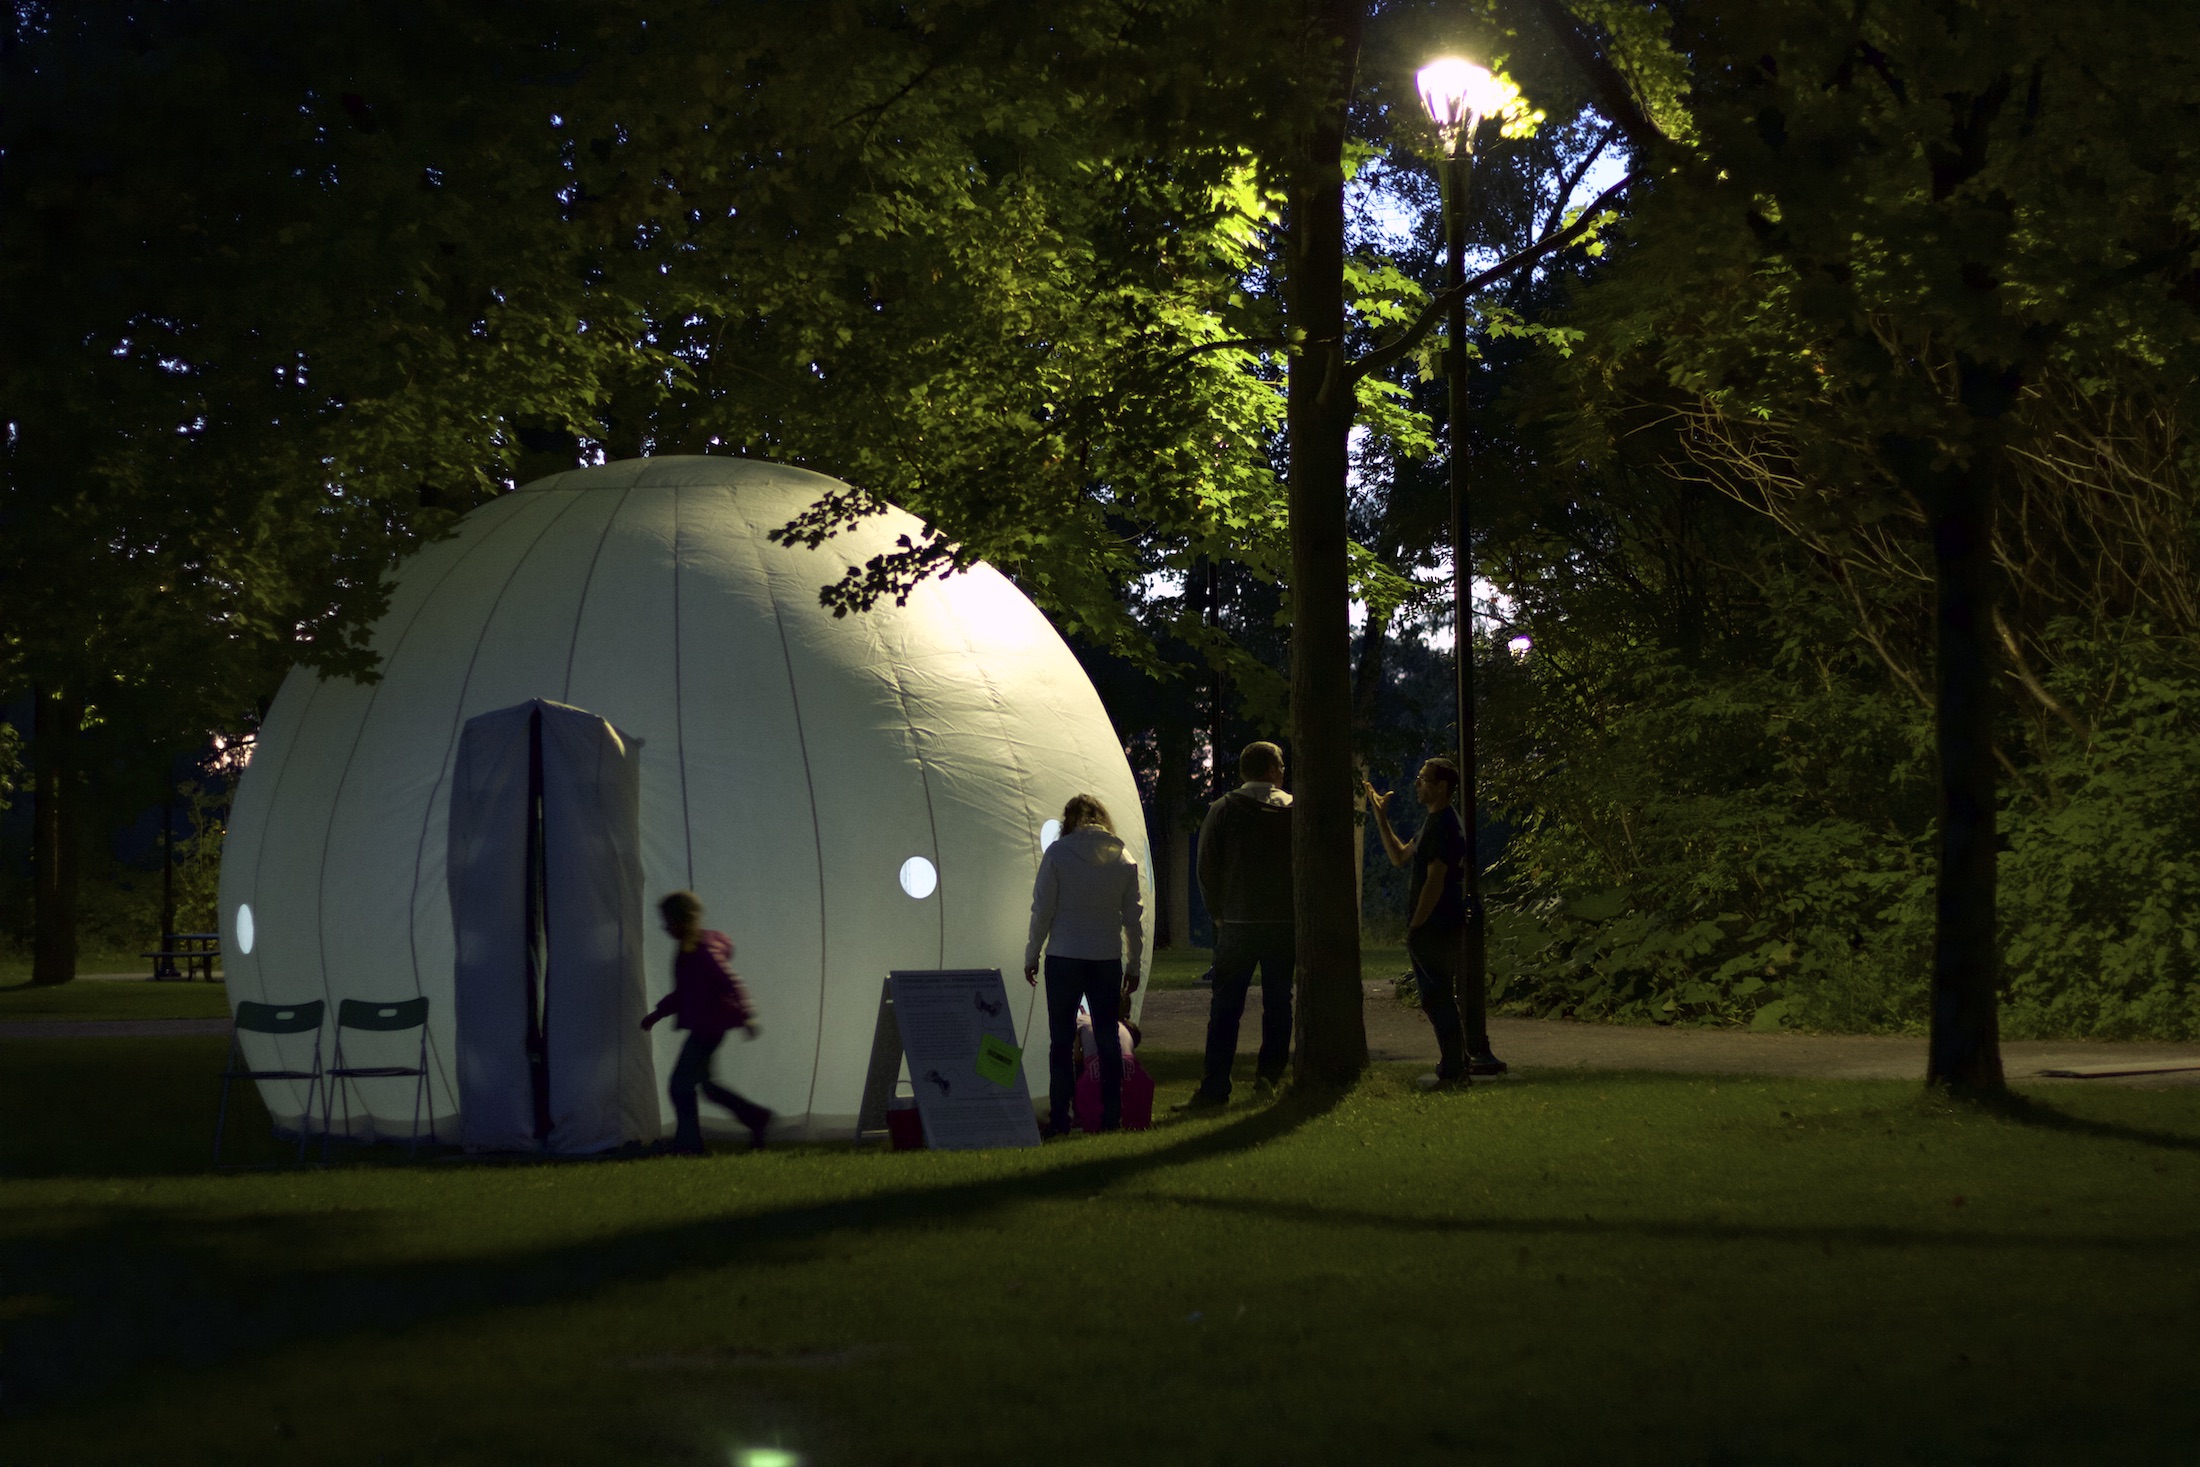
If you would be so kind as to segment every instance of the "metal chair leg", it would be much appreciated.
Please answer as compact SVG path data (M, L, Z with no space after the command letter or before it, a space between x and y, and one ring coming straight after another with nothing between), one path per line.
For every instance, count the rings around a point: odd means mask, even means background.
M309 1087L306 1103L300 1117L298 1150L295 1164L303 1165L309 1131L309 1125L313 1102L317 1095L325 1096L325 1085L322 1070L319 1033L315 1035L314 1056L314 1078Z
M423 1023L419 1059L419 1072L416 1084L415 1106L408 1146L408 1162L416 1161L420 1113L426 1085L426 1031Z

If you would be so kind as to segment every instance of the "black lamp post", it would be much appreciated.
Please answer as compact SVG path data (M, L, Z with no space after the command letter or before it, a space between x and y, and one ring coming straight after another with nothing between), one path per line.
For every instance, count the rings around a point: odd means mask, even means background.
M1480 1045L1486 1031L1487 936L1481 916L1474 685L1471 525L1464 428L1467 412L1466 308L1463 292L1453 297L1448 316L1444 368L1448 392L1448 466L1454 572L1456 691L1462 821L1469 850L1463 884L1470 914L1461 934L1462 948L1458 995L1468 1044ZM1479 122L1503 109L1508 93L1487 69L1457 57L1442 57L1428 63L1416 75L1419 93L1446 146L1442 170L1445 251L1443 290L1456 291L1465 281L1465 207L1471 179L1474 135Z

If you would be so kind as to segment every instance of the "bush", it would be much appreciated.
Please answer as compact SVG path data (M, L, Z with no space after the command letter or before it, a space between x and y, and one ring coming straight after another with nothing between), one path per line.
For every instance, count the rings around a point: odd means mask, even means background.
M2175 669L2169 649L2135 640L2062 675L2054 688L2068 706L2102 709L2089 739L2068 731L2038 771L2038 794L2005 801L2005 852L2000 866L2008 1034L2020 1037L2056 1036L2190 1038L2200 1036L2200 723L2200 680Z
M1520 827L1501 872L1504 916L1492 926L1492 986L1512 1010L1606 1019L1909 1032L1925 1026L1934 913L1934 772L1929 718L1855 659L1806 661L1795 643L1771 670L1682 668L1669 653L1599 657L1612 670L1598 687L1513 688L1525 708L1491 781L1530 793L1508 813ZM2194 1038L2200 1022L2200 679L2177 669L2178 649L2129 638L2065 660L2057 694L2095 716L2089 738L2064 728L2003 787L2001 886L2007 1035ZM2024 750L2023 731L2013 726L2003 746Z

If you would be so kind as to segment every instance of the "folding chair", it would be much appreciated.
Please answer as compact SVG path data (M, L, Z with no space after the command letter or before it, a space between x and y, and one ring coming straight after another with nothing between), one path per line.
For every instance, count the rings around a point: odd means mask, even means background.
M424 996L388 1002L347 999L340 1001L335 1029L335 1050L324 1095L323 1160L327 1158L334 1102L341 1091L348 1134L350 1126L348 1081L366 1078L417 1077L413 1120L408 1145L408 1158L416 1155L420 1114L425 1095L428 1072L426 1020L429 998ZM372 1032L397 1032L416 1028L421 1032L417 1066L347 1066L344 1051L344 1034L347 1029ZM431 1140L435 1139L431 1114Z
M322 1067L320 1030L325 1009L324 1000L314 1000L289 1006L241 1000L235 1014L231 1048L224 1068L213 1160L219 1165L226 1119L226 1107L231 1082L236 1079L261 1080L310 1080L307 1103L300 1117L298 1161L303 1161L311 1111L316 1100L323 1102L325 1127L325 1074ZM312 1069L245 1069L241 1035L247 1032L272 1036L309 1032L314 1034Z

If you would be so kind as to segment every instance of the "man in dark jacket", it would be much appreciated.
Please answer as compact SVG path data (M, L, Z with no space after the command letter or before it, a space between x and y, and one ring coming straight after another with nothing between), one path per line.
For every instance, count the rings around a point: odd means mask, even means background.
M1470 920L1481 920L1466 896L1465 877L1473 852L1454 802L1461 779L1458 765L1446 757L1426 760L1415 782L1415 796L1427 815L1410 845L1396 834L1388 814L1392 796L1364 784L1383 844L1394 866L1412 865L1407 941L1422 1007L1434 1030L1441 1055L1437 1071L1416 1081L1424 1088L1471 1084L1471 1077L1504 1074L1509 1067L1493 1054L1487 1026L1486 995L1480 985L1463 981L1463 940Z
M1185 1109L1220 1107L1228 1102L1241 1022L1255 968L1259 968L1263 992L1262 1036L1257 1063L1256 1095L1272 1095L1288 1064L1291 1038L1295 938L1291 864L1291 796L1280 788L1284 773L1283 753L1277 745L1263 741L1248 745L1239 756L1240 787L1212 805L1201 829L1197 873L1202 894L1216 927L1212 996L1202 1084Z

